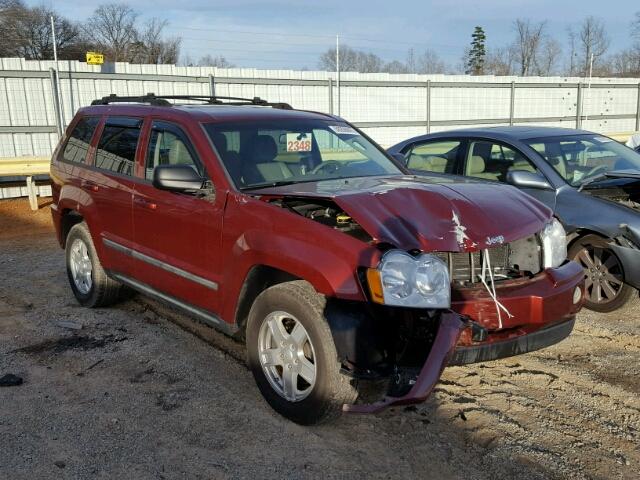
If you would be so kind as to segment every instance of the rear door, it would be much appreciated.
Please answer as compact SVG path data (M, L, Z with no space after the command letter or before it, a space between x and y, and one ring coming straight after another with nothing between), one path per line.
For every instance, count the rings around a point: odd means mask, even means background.
M82 183L83 188L92 199L92 205L94 224L90 226L104 268L112 271L127 274L131 273L131 261L126 252L133 244L132 200L134 180L133 176L136 154L138 149L142 123L142 118L119 116L108 116L101 127L95 153L93 168L88 169Z
M413 144L403 151L406 161L407 168L418 173L421 173L460 174L460 161L465 148L465 140L452 138L437 138Z
M221 255L220 251L225 195L203 196L159 190L152 186L153 171L156 166L168 164L189 164L205 178L209 178L202 162L203 154L197 151L184 128L175 123L153 120L145 139L144 167L141 174L144 178L136 185L133 197L133 218L135 234L135 279L190 306L197 307L213 313L219 312L220 302L217 289L221 271Z

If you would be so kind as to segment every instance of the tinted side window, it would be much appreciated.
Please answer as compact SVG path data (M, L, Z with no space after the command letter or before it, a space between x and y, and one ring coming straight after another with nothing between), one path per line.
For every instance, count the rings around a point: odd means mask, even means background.
M94 116L92 117L83 117L78 122L71 133L63 152L63 159L70 162L83 163L85 162L90 143L100 118Z
M153 171L156 166L161 165L174 165L178 164L191 165L198 173L203 174L199 164L195 157L195 153L190 143L185 136L177 127L159 122L154 122L150 137L145 170L145 178L151 180L153 177Z
M96 167L111 171L117 173L132 176L136 151L141 129L142 120L140 119L121 117L109 117L105 124L98 146L95 163Z
M453 173L455 169L455 164L458 152L461 142L454 140L441 140L415 145L407 154L407 168L415 170L436 172L439 173Z

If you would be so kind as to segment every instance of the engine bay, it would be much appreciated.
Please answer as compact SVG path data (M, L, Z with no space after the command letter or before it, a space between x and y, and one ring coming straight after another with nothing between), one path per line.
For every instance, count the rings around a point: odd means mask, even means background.
M331 201L325 201L314 199L312 202L307 199L293 198L282 198L271 201L271 203L287 209L306 218L315 221L365 242L369 242L373 239L365 230L347 214Z

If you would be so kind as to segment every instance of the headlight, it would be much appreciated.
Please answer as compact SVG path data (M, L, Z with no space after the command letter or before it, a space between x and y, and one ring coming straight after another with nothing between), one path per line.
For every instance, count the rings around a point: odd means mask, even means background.
M448 268L444 262L435 256L428 254L424 254L414 257L401 250L389 250L383 257L378 267L367 271L367 279L372 298L375 302L388 305L418 308L429 308L438 309L450 307L450 282Z
M540 233L540 238L542 243L543 257L543 262L544 268L554 268L559 266L567 259L567 251L566 234L564 229L560 222L554 218L551 222L550 221Z

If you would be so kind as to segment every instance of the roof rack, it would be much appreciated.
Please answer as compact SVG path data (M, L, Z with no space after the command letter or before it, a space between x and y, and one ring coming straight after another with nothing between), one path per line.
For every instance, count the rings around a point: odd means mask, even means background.
M143 103L155 106L174 106L167 100L176 100L199 101L209 105L225 105L240 106L245 105L264 106L288 110L292 110L291 105L281 102L269 102L258 97L249 98L218 96L186 95L164 95L158 96L153 93L149 93L141 96L120 96L113 94L92 101L91 105L107 105L117 103Z

